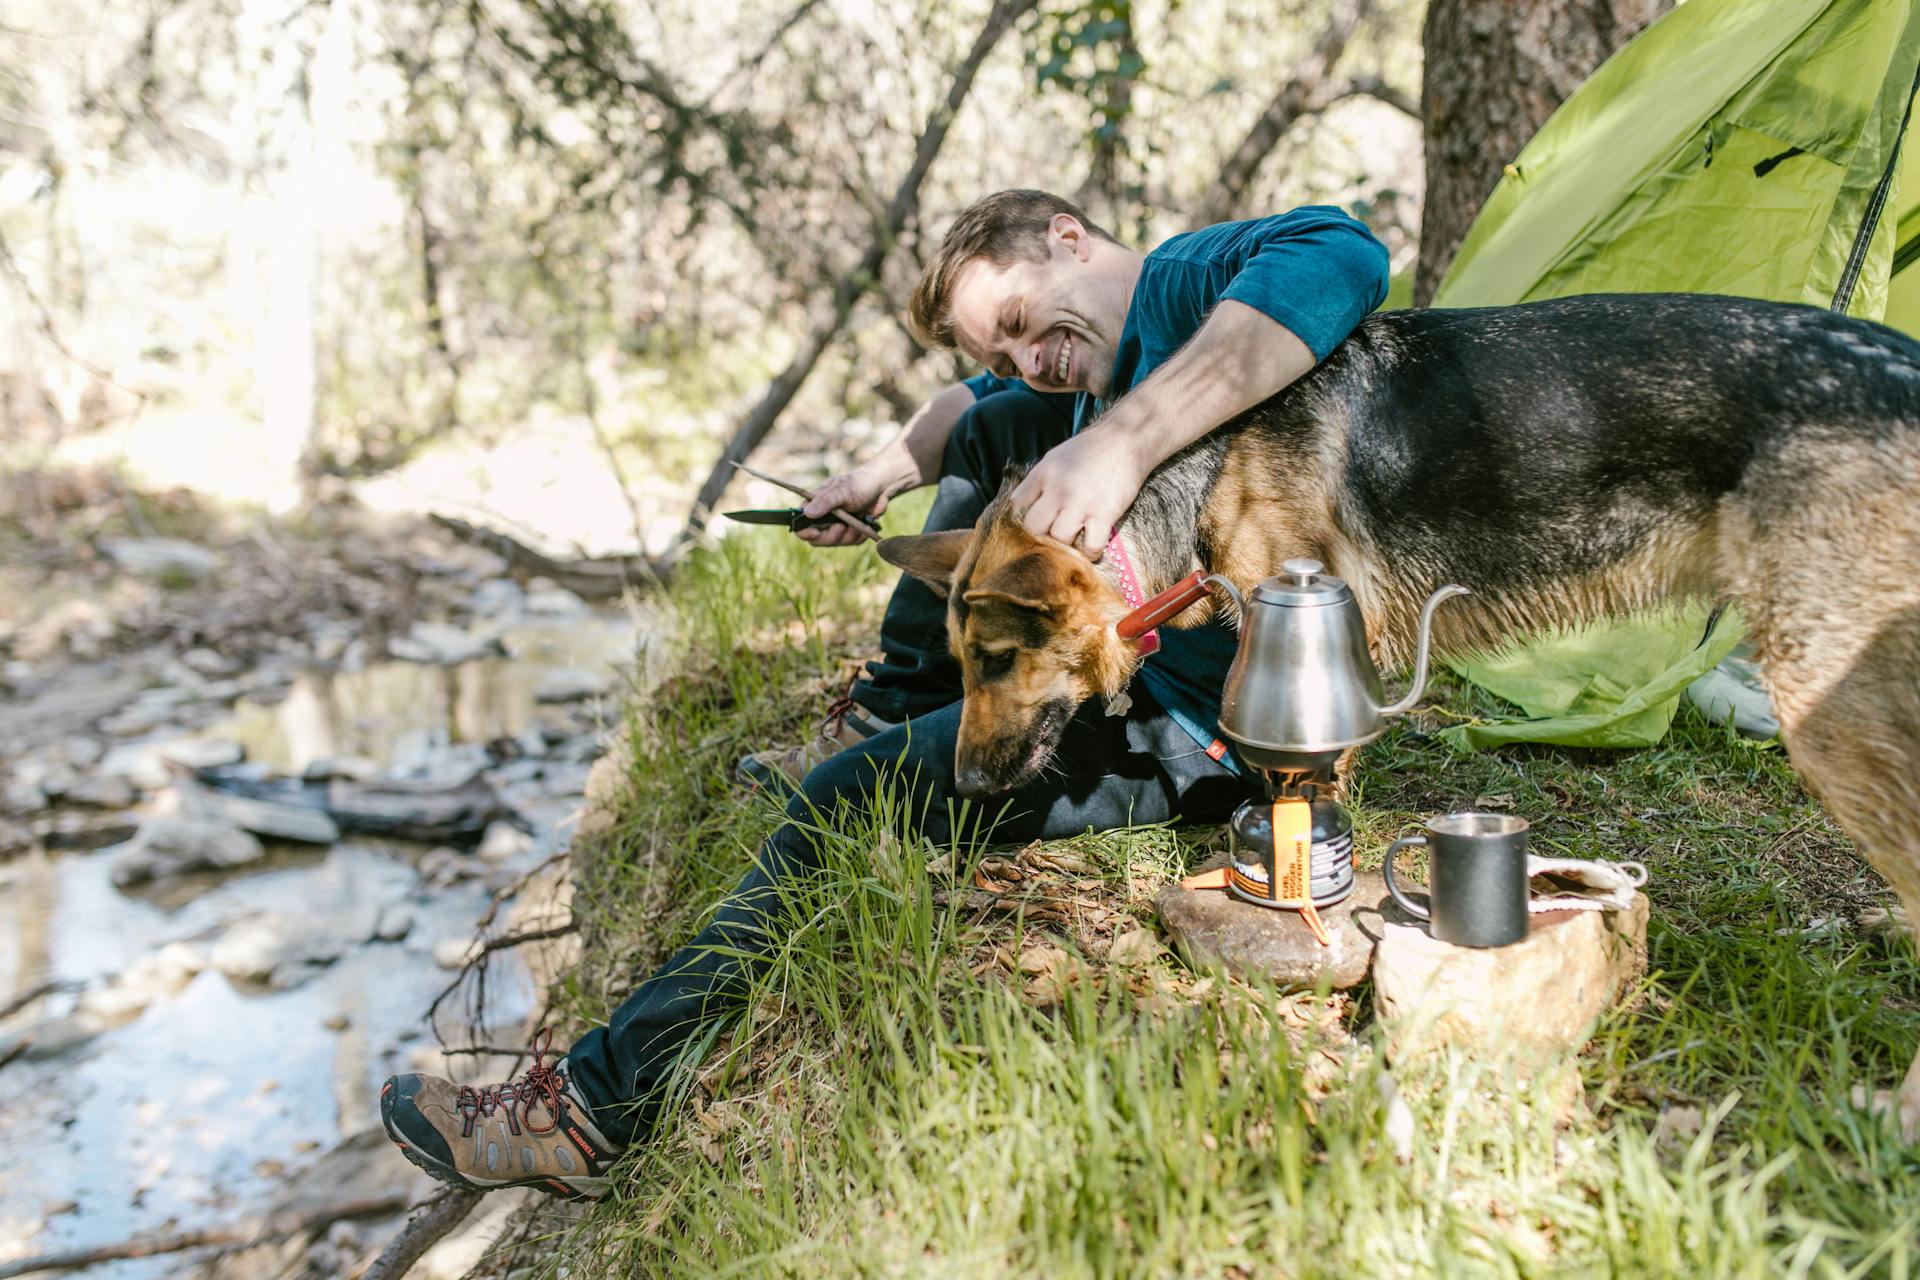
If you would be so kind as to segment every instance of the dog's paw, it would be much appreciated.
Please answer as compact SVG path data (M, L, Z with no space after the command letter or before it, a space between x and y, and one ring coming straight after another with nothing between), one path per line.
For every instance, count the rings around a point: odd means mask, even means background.
M1909 1098L1904 1096L1908 1090L1880 1089L1856 1084L1851 1091L1851 1100L1854 1107L1888 1121L1895 1123L1905 1142L1912 1144L1920 1143L1920 1097Z

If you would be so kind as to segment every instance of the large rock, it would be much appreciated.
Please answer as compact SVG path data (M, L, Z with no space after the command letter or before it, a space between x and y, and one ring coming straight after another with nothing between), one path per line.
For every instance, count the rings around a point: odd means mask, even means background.
M535 685L534 695L537 702L545 704L565 703L603 696L611 692L616 684L614 674L608 669L555 668L543 675Z
M479 658L502 655L504 651L497 636L479 636L447 623L424 621L415 624L407 635L396 638L388 644L389 655L397 659L427 664L455 665Z
M172 815L151 819L114 858L112 874L113 883L124 887L199 870L232 868L259 860L265 853L258 839L230 823L214 818Z
M297 986L353 946L374 938L379 925L380 908L370 905L329 916L267 914L246 920L230 929L215 945L210 956L212 966L234 980L269 983L278 990Z
M1372 969L1376 1014L1389 1033L1389 1057L1396 1061L1445 1048L1459 1048L1476 1057L1522 1063L1543 1061L1579 1049L1587 1041L1597 1020L1645 972L1648 899L1640 893L1625 911L1565 911L1533 915L1528 938L1503 948L1461 948L1432 938L1424 925L1385 922Z
M100 546L118 567L137 576L163 580L174 579L197 581L213 575L219 564L219 557L209 550L181 540L166 538L104 539Z
M1323 948L1298 912L1261 906L1243 900L1222 889L1183 890L1176 882L1155 899L1161 919L1177 948L1197 967L1221 966L1234 975L1250 981L1263 980L1287 987L1313 987L1325 982L1333 989L1350 988L1365 978L1382 922L1381 908L1390 901L1379 872L1357 871L1354 891L1344 902L1318 912L1333 945ZM1226 864L1222 853L1199 868L1208 871Z

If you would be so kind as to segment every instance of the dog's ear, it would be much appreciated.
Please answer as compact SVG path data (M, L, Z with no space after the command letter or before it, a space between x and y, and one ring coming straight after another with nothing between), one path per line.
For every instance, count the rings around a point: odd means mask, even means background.
M965 593L964 599L970 603L997 600L1050 615L1060 614L1071 605L1073 592L1085 589L1087 575L1074 567L1061 565L1058 557L1036 549L998 566Z
M966 529L927 534L887 537L878 542L876 549L884 560L919 579L944 598L950 590L953 573L974 535L974 530Z

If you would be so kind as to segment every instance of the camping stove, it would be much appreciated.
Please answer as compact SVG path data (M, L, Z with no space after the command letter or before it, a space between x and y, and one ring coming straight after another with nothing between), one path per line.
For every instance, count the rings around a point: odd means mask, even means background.
M1308 905L1324 909L1349 897L1354 887L1352 821L1344 807L1327 796L1292 794L1241 804L1230 825L1230 860L1226 887L1237 897L1264 906L1299 910ZM1308 843L1307 857L1299 857L1299 843L1304 835Z

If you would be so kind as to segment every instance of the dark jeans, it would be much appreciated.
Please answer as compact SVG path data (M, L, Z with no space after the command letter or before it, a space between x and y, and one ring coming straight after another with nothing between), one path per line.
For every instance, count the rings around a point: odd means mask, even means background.
M1082 707L1066 731L1057 758L1043 777L1008 796L966 806L966 829L955 831L954 759L960 713L958 671L945 656L944 606L919 584L904 578L887 611L882 638L888 661L874 666L870 685L899 696L892 709L911 720L823 763L809 773L757 860L708 925L616 1010L607 1026L589 1031L566 1055L573 1080L607 1137L628 1144L647 1131L678 1059L717 1019L736 1009L782 921L778 883L819 865L811 828L843 804L863 808L882 785L902 788L925 836L940 844L978 839L1022 841L1180 819L1221 822L1254 790L1214 760L1136 684L1127 716L1109 718L1098 700ZM1051 408L1029 393L1006 392L986 398L964 419L948 452L956 484L943 479L929 529L967 526L997 491L1007 455L1029 438L1016 431L1021 419L1040 429ZM926 593L927 603L907 595L910 587Z

